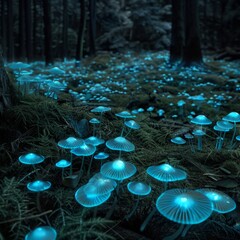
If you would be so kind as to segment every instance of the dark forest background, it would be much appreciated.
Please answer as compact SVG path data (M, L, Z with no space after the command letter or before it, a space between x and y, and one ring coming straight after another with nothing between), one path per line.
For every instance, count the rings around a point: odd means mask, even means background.
M0 0L1 32L1 42L4 59L8 61L19 60L23 61L42 60L47 56L46 63L51 63L55 60L59 60L69 58L75 58L79 61L83 56L94 54L98 51L124 51L129 49L136 50L146 49L147 50L169 50L171 43L171 25L172 17L178 15L179 9L172 8L172 1L168 0L66 0ZM200 24L201 47L205 50L222 51L227 50L232 51L238 50L240 41L240 5L238 0L199 0L199 6L196 12L199 14Z

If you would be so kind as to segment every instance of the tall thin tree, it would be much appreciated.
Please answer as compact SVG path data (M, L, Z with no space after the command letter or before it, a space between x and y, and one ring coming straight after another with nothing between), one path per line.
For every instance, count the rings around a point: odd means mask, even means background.
M96 52L96 0L89 0L89 17L90 15L89 24L89 55L94 55Z
M13 61L14 59L14 36L13 19L13 0L7 0L7 33L7 55L8 61Z
M185 42L182 61L183 65L187 66L196 64L198 65L203 63L202 56L201 46L200 35L199 13L199 0L185 0Z
M79 67L80 65L80 60L82 59L83 55L83 49L84 39L86 24L86 11L85 0L80 0L80 4L81 8L80 13L81 14L80 17L79 28L77 41L76 52L76 67Z
M170 63L173 64L177 63L182 60L183 51L184 39L184 0L172 0L172 27L171 36L170 55Z
M42 0L43 6L43 11L44 29L44 35L45 35L44 39L45 45L44 43L45 49L45 64L48 65L52 64L53 63L52 48L52 36L51 19L51 0Z
M68 20L69 22L68 15L68 0L63 0L63 47L62 56L65 61L68 56Z
M26 41L25 32L25 2L24 0L20 0L19 3L19 50L18 52L19 58L25 60L26 56L26 48L25 39Z
M1 42L3 58L7 57L6 56L6 44L7 46L6 39L6 0L1 0L1 12L0 21L1 21L0 25L1 29L0 33L1 35Z
M26 32L26 50L27 59L28 61L32 61L33 55L33 50L32 33L32 0L28 0L26 1L25 2L25 14Z

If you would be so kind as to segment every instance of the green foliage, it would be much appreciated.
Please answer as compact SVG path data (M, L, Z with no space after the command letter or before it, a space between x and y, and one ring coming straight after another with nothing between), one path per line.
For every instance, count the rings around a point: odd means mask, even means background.
M31 202L24 191L21 190L18 183L15 178L4 178L0 183L0 229L3 229L0 232L4 238L2 239L12 239L16 240L23 239L24 234L28 228L25 223L25 219L29 217L33 213L33 209L30 209Z

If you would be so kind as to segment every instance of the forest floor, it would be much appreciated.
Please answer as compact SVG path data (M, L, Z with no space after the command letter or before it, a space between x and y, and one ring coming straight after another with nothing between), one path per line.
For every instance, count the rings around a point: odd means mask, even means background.
M145 170L150 166L168 163L187 172L187 180L170 183L169 188L186 188L190 189L213 188L228 194L237 203L237 209L227 214L214 214L204 222L192 227L184 239L226 239L231 240L240 238L240 144L236 139L232 147L230 143L234 130L227 132L221 149L216 149L216 143L219 133L213 129L214 125L230 112L240 112L240 61L214 61L212 55L205 58L205 68L183 68L171 67L167 62L168 56L166 52L151 52L116 54L106 52L94 57L84 59L80 68L75 68L73 61L58 63L51 67L45 68L41 62L32 63L18 76L7 66L17 94L16 104L2 114L0 132L0 158L1 164L0 173L1 177L0 194L0 239L23 239L27 232L39 225L52 225L58 232L58 239L74 240L79 239L146 239L158 240L174 232L178 228L177 224L166 219L157 212L142 233L139 229L141 224L153 207L158 196L164 191L163 184L148 175ZM79 205L74 198L74 194L79 187L88 182L89 176L84 172L76 187L72 188L61 182L61 172L54 165L59 159L71 157L69 151L62 149L57 145L58 141L71 136L86 138L93 135L93 124L80 121L84 119L101 118L99 114L90 111L97 106L111 107L111 111L102 114L101 128L97 130L96 134L106 141L120 135L123 121L114 114L124 111L130 111L141 128L127 133L127 139L135 145L135 152L123 153L121 157L137 166L137 173L129 179L123 181L121 195L110 221L103 218L115 199L111 196L108 201L99 207L96 213ZM140 204L129 221L124 218L134 204L134 199L126 188L129 181L144 181L152 187L152 194L140 200ZM212 124L205 127L206 135L202 137L202 150L197 150L197 137L193 139L193 149L184 135L193 132L196 127L190 120L199 115L204 115L211 120ZM36 178L51 181L52 187L41 195L41 211L36 206L36 195L27 191L26 184ZM18 160L18 156L31 152L43 155L47 159L34 168L21 164ZM97 147L97 152L104 151L110 154L110 162L118 157L118 152L110 150L104 144ZM188 142L179 146L170 141L177 136L181 137ZM99 161L93 163L90 177L100 169ZM75 156L73 170L78 171L80 164L79 158ZM85 161L85 169L87 169L89 161ZM236 137L240 132L238 123ZM183 106L178 102L184 100ZM65 176L69 175L67 170Z

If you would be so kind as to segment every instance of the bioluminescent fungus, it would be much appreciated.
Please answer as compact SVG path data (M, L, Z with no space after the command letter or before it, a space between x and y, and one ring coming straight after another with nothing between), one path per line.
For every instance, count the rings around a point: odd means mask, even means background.
M73 149L78 148L83 144L84 140L82 139L77 138L73 137L69 137L66 139L61 140L58 142L58 146L65 149Z
M29 191L37 193L36 199L37 209L41 212L40 196L40 192L42 192L48 190L51 186L51 182L47 181L38 180L31 182L27 184L27 187Z
M67 160L63 159L59 160L59 161L55 163L55 166L62 169L62 181L64 177L64 169L70 166L71 164L71 162Z
M149 175L159 181L164 182L164 188L166 191L167 187L167 183L177 181L184 180L187 178L187 174L186 172L182 170L171 166L172 165L166 164L160 164L162 165L152 166L148 167L146 171Z
M213 211L215 211L219 213L227 213L232 211L236 208L236 204L234 200L226 194L220 191L213 189L205 188L201 188L203 189L197 189L196 191L200 192L210 199L209 200L213 203Z
M98 128L100 139L101 137L101 127L103 115L103 113L110 111L112 110L110 109L112 108L103 106L99 106L91 110L91 112L96 113L100 113L100 119L99 130Z
M84 162L84 157L87 156L91 156L96 151L96 147L90 144L86 144L84 141L83 144L79 147L71 150L71 153L77 156L82 156L82 162L81 167L79 173L80 174L82 173Z
M225 137L226 132L230 131L229 130L228 128L224 128L219 126L220 125L215 125L213 128L214 130L219 132L219 136L217 137L216 146L215 144L215 149L218 151L222 149L223 142Z
M93 136L95 136L96 130L96 125L99 125L101 123L97 118L93 118L88 121L93 125Z
M31 182L27 184L27 187L30 191L35 192L41 192L47 190L51 187L51 183L48 181L37 180L32 182Z
M186 141L181 137L178 136L173 138L172 137L171 142L178 145L182 145L186 143Z
M228 114L222 118L222 120L230 122L233 122L234 126L233 125L233 130L234 130L230 144L230 149L234 148L233 147L235 137L237 130L237 128L236 123L239 122L240 122L240 114L236 112L232 112Z
M131 131L132 130L136 130L140 129L140 126L136 121L132 120L127 120L129 121L125 121L124 124L126 126L130 129L126 135L125 134L125 138Z
M134 181L133 182L129 182L127 186L128 191L132 193L133 195L137 196L137 200L136 200L135 204L130 212L126 217L126 220L128 220L133 214L136 210L139 204L140 197L146 196L150 194L151 190L151 187L147 184L142 182Z
M85 138L85 143L88 144L90 144L96 147L104 143L105 141L102 139L95 136L92 136L88 137L86 140ZM92 154L88 168L87 174L89 177L91 169L93 160L93 156Z
M179 100L177 103L178 109L178 115L182 117L183 117L184 113L184 105L187 103L183 100Z
M115 115L121 118L126 119L130 118L134 118L137 116L133 115L127 111L123 111L121 112L115 114Z
M198 224L204 221L209 218L213 210L213 206L211 201L203 194L199 192L193 190L183 189L172 189L166 191L159 196L156 202L156 207L159 212L165 217L170 220L181 224L180 229L172 235L165 238L165 239L172 240L177 238L181 234L183 238L186 234L190 226L194 224ZM183 228L187 225L185 229Z
M116 194L112 206L106 216L107 219L109 219L113 212L116 206L119 193L119 186L120 186L119 182L121 182L126 179L129 178L135 174L137 170L135 166L131 163L118 158L113 161L109 162L103 164L100 170L101 174L102 174L106 177L117 181Z
M69 137L66 139L61 140L58 142L58 146L64 149L68 149L71 150L77 148L79 148L84 142L84 140L82 139L77 138L73 137ZM71 155L70 162L71 162L70 171L70 176L72 173L72 154L70 151Z
M90 183L87 184L82 186L76 191L75 196L76 201L81 205L85 207L91 208L94 207L101 205L103 203L108 200L111 194L110 192L105 194L97 194L97 188L94 184Z
M184 137L187 139L188 143L190 146L192 152L196 152L195 151L193 143L194 136L190 133L186 133L185 135L184 133Z
M57 232L56 231L53 227L47 226L40 226L31 231L25 236L25 240L56 240L57 236Z
M202 95L197 95L193 96L190 96L187 98L192 100L196 103L197 107L198 112L199 111L201 107L202 103L207 99Z
M167 188L167 184L170 182L173 182L183 180L187 178L187 176L186 172L180 169L175 168L168 164L160 164L162 165L152 166L148 167L146 171L147 171L147 175L148 174L154 178L159 181L164 182L164 190L168 189ZM142 224L140 228L140 231L143 231L155 213L156 212L156 208L154 207Z
M122 137L124 132L125 124L124 124L126 120L126 119L135 118L136 116L132 114L127 111L124 111L120 112L115 114L115 115L123 119L123 125L120 136Z
M88 182L94 184L97 188L97 194L105 194L111 192L116 188L117 184L115 180L111 179L110 179L106 177L100 173L96 173Z
M84 140L86 144L90 144L94 146L97 146L103 144L105 141L102 139L95 136L91 136L89 137Z
M102 164L103 160L107 159L109 156L109 154L104 152L101 152L97 153L95 156L94 154L94 159L98 160L102 161L101 162L100 166L102 166Z
M99 106L91 110L91 112L96 113L103 113L109 111L111 111L111 109L112 108L103 106Z
M41 155L40 155L33 153L26 153L28 154L21 155L18 159L21 163L29 165L32 165L42 163L44 161L45 157L44 157Z
M119 157L121 157L121 153L122 151L127 152L131 152L135 150L135 148L134 144L129 141L125 138L120 136L121 137L117 137L113 139L108 140L106 143L106 145L109 149L119 151Z
M105 177L116 180L121 181L126 179L129 178L135 174L137 170L134 164L125 161L119 158L113 161L109 162L103 164L100 171Z

